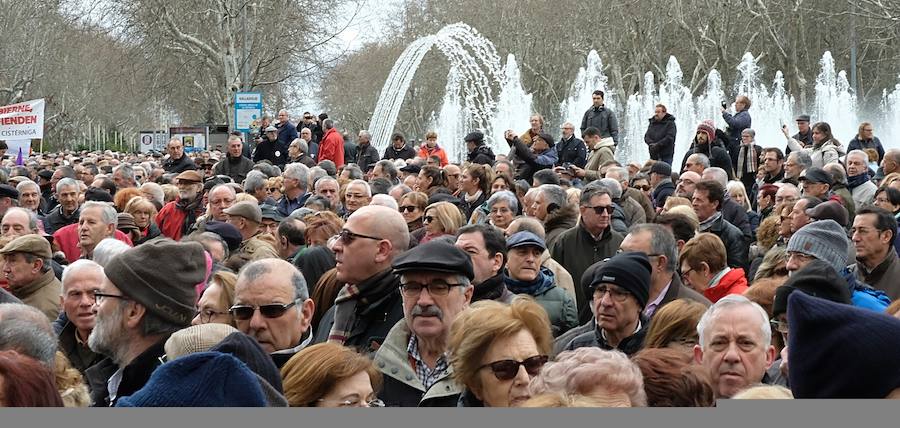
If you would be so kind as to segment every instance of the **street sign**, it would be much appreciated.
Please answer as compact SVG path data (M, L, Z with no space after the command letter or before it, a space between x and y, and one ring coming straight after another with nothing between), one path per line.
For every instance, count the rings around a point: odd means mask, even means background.
M239 92L235 94L235 114L234 129L243 132L257 132L259 127L260 120L262 116L262 94L258 92Z

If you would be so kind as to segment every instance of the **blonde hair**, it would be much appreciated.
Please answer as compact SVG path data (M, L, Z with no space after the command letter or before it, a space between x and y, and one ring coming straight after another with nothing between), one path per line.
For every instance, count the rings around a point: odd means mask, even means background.
M482 366L481 359L497 339L510 337L523 330L529 332L534 338L539 354L550 355L552 347L552 337L550 320L544 308L529 296L518 296L508 305L491 300L478 301L462 312L452 324L448 344L451 357L450 362L453 369L453 378L460 385L474 391L481 391L482 385L478 372Z
M458 208L450 202L443 201L437 202L427 206L425 210L426 216L431 210L431 214L439 224L442 232L449 235L455 234L459 228L466 224L462 214Z
M678 214L683 216L687 218L692 225L695 226L693 230L697 230L699 227L699 219L696 213L690 205L680 205L672 208L667 211L667 214Z
M591 398L580 395L574 395L558 393L546 393L532 397L523 403L520 407L525 408L585 408L602 407Z
M169 202L175 201L178 197L179 194L178 187L172 184L165 184L161 186L164 196L164 200L160 202L164 205Z
M706 306L696 301L684 299L677 299L658 309L653 316L653 320L648 329L644 343L644 348L665 348L673 341L684 338L692 338L698 342L696 326L706 309Z
M691 201L686 198L672 195L667 198L663 208L663 212L666 213L671 212L672 209L676 207L681 206L691 207ZM692 208L690 212L693 212Z
M80 372L71 366L70 361L62 351L57 351L55 355L55 361L54 372L57 388L65 406L74 408L81 407L87 407L92 403L88 389Z
M754 385L734 395L731 399L792 399L794 398L791 391L783 386L775 385Z
M746 189L744 185L741 181L733 180L727 183L726 189L729 195L734 199L738 196L742 196L743 200L742 205L746 212L752 209L748 195Z
M155 222L158 211L152 201L142 196L131 198L124 208L124 212L132 215L133 217L136 213L145 211L149 212L151 222Z
M258 203L258 200L252 195L248 193L239 193L238 195L237 193L235 200L235 204L242 202L247 202Z
M382 376L369 358L349 348L330 342L326 342L307 347L290 358L281 370L283 382L284 395L291 407L316 407L318 400L329 393L334 386L341 381L364 371L368 374L374 391L378 391L382 381Z

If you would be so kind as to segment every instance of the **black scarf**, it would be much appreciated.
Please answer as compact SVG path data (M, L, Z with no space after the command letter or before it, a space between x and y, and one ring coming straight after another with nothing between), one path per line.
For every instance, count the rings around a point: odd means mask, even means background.
M181 229L183 234L187 234L187 233L197 220L198 214L198 208L202 201L201 195L199 193L194 201L186 202L180 198L176 203L176 208L186 213L184 221Z
M847 186L851 191L857 187L864 184L870 180L870 178L867 171L862 174L856 175L857 176L848 177L848 181Z
M484 300L495 300L503 294L505 287L502 274L498 272L498 274L487 279L474 287L474 291L471 300L472 302Z

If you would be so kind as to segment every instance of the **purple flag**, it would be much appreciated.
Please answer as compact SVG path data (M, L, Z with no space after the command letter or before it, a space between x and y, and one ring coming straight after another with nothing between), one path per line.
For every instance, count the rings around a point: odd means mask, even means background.
M24 165L23 155L22 150L21 146L18 150L18 154L16 160L16 165L20 166Z

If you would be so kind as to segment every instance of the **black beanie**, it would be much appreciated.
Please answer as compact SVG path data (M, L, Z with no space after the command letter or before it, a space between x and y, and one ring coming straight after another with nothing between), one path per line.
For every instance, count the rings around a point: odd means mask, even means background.
M786 312L788 303L788 297L794 290L799 290L809 295L829 300L838 303L851 304L851 293L846 280L839 275L829 263L821 260L813 260L801 269L792 273L789 279L781 286L776 289L772 311L773 318Z
M649 259L643 252L624 252L614 256L597 268L590 283L592 289L603 283L614 284L630 292L636 299L642 309L646 306L649 296L652 269Z

